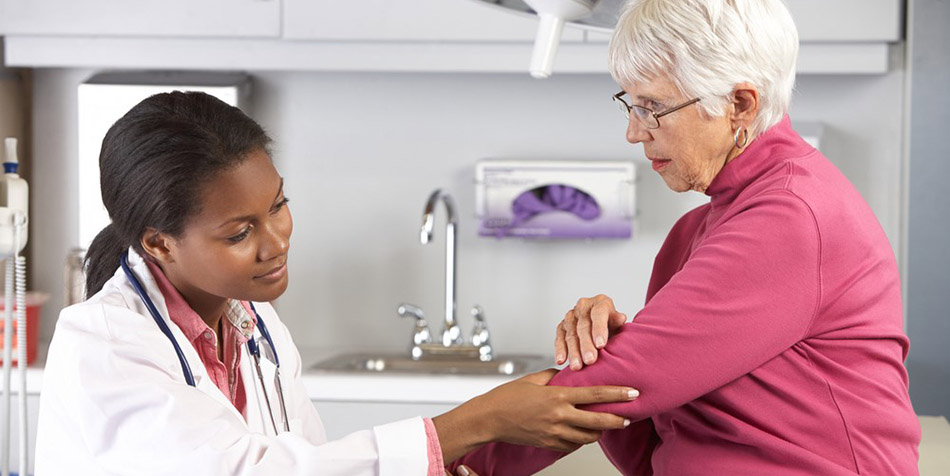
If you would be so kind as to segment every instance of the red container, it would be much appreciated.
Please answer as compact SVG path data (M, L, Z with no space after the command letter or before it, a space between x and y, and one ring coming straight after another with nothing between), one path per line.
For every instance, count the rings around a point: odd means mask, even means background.
M27 343L26 351L27 357L27 364L33 363L36 359L38 351L38 340L40 329L40 312L42 305L48 297L46 294L37 292L26 292ZM3 360L4 334L6 330L4 327L5 323L5 309L4 311L5 300L4 296L0 294L0 364ZM14 299L13 326L11 330L12 334L12 357L11 361L15 364L17 362L18 344L16 334L16 316L15 297Z

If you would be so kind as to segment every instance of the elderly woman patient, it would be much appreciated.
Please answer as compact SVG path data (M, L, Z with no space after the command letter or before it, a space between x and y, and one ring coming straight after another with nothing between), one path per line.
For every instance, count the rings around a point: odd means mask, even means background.
M642 146L654 169L673 191L706 193L711 201L680 217L657 255L644 306L630 323L606 295L580 300L557 327L556 359L570 364L549 385L625 385L641 390L636 401L594 405L593 409L622 415L635 422L625 429L604 431L600 444L610 461L626 475L916 475L920 428L909 399L907 374L903 364L910 344L903 332L899 277L893 250L870 208L840 171L792 130L787 114L793 87L798 46L797 30L782 0L635 0L625 8L609 47L610 72L624 90L613 96L629 119L625 139ZM562 453L496 442L458 460L482 476L531 474L554 462Z

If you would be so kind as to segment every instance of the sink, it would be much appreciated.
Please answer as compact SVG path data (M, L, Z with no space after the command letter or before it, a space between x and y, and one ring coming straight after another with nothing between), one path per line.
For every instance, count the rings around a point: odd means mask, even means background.
M438 357L413 360L409 355L399 354L352 353L335 356L312 365L311 370L325 372L358 373L446 374L467 375L519 375L542 370L553 366L553 359L535 355L513 355L497 357L490 361L481 361L473 358L463 359Z

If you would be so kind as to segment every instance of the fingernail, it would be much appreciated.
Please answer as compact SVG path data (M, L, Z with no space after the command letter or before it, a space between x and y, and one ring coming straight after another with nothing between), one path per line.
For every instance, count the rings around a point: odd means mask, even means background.
M628 398L632 400L637 398L640 394L640 392L636 389L631 389L627 391Z
M623 424L624 427L628 427L630 425L631 421L628 419L624 419Z
M466 466L459 466L458 471L461 476L470 476L470 472Z
M595 344L598 348L602 348L606 343L604 338L602 337L597 337L595 340Z
M556 363L559 365L563 363L565 359L564 355L562 354L557 354L556 357Z
M578 370L581 368L581 364L579 360L575 358L571 360L571 365L570 365L573 370Z
M590 364L594 361L595 357L595 356L593 352L587 352L583 355L583 359L586 364Z

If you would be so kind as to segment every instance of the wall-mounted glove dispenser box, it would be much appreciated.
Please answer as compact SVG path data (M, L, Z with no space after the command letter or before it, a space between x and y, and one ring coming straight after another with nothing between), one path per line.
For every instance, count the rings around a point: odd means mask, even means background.
M480 221L479 232L480 236L535 238L631 238L635 212L635 169L632 161L528 161L482 160L476 164L476 214Z

